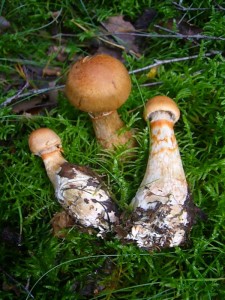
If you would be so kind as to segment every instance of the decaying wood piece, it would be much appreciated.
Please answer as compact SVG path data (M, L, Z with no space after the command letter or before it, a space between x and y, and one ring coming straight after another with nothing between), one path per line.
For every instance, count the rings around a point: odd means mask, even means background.
M131 218L126 224L129 228L129 232L126 239L135 241L140 248L150 249L158 249L168 247L172 247L180 245L186 241L187 235L191 229L193 223L194 217L195 206L190 195L178 147L173 128L174 124L179 118L180 112L174 101L167 97L161 96L157 96L146 102L145 119L150 120L151 134L151 149L145 176L131 204L133 211Z
M62 155L62 145L59 136L53 131L47 128L41 128L32 132L29 138L29 146L32 153L41 157L44 163L48 176L52 183L55 189L55 195L58 201L62 206L74 219L76 223L85 227L92 227L99 230L98 236L104 237L104 234L113 230L113 226L117 221L117 211L116 206L108 190L98 175L89 168L84 166L69 163Z

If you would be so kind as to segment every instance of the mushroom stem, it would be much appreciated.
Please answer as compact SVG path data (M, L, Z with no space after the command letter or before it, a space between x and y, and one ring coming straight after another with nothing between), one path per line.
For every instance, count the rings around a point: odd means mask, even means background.
M58 149L50 153L43 153L42 152L41 157L45 166L46 171L48 176L54 187L55 189L57 186L57 172L64 163L68 161L65 159L64 158L61 153L61 149Z
M173 194L176 192L175 187L179 189L176 200L180 200L178 202L183 204L186 196L187 188L187 184L185 174L183 168L181 159L173 127L174 123L169 113L165 112L159 112L157 116L156 112L152 117L150 124L151 130L150 136L151 144L151 149L147 166L145 175L140 187L135 197L132 202L135 206L136 200L140 205L140 201L142 197L143 191L151 187L152 192L156 187L157 195L161 189L163 194ZM154 200L154 195L148 199L148 202L152 202L152 197Z
M107 114L90 114L94 130L98 141L102 146L102 147L106 149L110 149L116 146L125 144L129 144L129 146L134 146L135 143L133 138L132 137L132 131L118 132L121 130L125 129L125 125L124 123L120 118L117 111L113 111Z
M139 247L149 249L169 247L177 246L185 242L186 236L190 230L193 222L193 209L194 205L190 196L186 179L173 127L179 116L179 111L172 99L165 97L160 97L159 100L163 98L168 109L168 98L172 108L165 111L162 105L150 112L146 118L150 120L151 134L151 149L148 161L146 172L142 182L131 204L133 208L131 232L127 236L128 239L135 240ZM157 96L151 103L157 102ZM174 107L176 110L174 114Z

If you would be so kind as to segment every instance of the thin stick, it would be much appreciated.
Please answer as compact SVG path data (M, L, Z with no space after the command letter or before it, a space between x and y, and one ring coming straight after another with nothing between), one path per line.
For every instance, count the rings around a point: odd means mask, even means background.
M125 51L125 47L109 41L101 37L97 37L100 38L98 39L106 43L111 45L112 46L119 48L120 48L120 49ZM83 26L73 20L73 22L74 24L85 32L88 32L88 29L87 29Z
M36 89L30 91L30 92L22 94L20 92L9 98L7 100L0 104L0 108L3 107L5 107L11 104L15 100L23 98L27 98L31 97L48 92L48 91L55 90L63 89L66 86L64 85L59 85L61 86L48 87L50 88Z
M116 47L114 48L119 48L119 49L134 55L137 57L139 57L139 55L132 50L127 50L124 46L113 42L104 38L100 37L100 35L98 35L97 38L103 42L110 45L111 46ZM73 23L78 27L83 30L83 31L88 32L88 29L87 29L83 26L73 20ZM115 38L115 37L112 32L111 34L110 32L110 36L113 36L114 40ZM105 27L102 22L101 24L105 29ZM108 36L108 34L105 34L105 36ZM116 41L117 43L117 40Z
M154 27L162 30L169 33L174 34L174 36L176 36L182 38L182 34L178 32L176 32L174 31L159 25L154 25ZM190 39L188 34L186 39L189 39L190 41L191 37Z
M150 83L140 84L141 87L146 87L160 85L164 83L162 82L152 82Z
M13 102L18 99L31 97L48 92L48 91L55 90L64 89L65 85L56 86L49 88L38 89L32 90L30 92L22 94L20 93L26 88L26 84L22 89L22 90L17 93L13 96L7 99L7 100L0 104L0 108L5 107L9 105ZM199 55L194 55L192 56L183 57L165 60L156 60L156 62L155 63L142 68L130 71L129 70L129 74L133 74L148 70L154 67L156 67L165 64L177 62L188 60L195 59L199 57ZM219 51L215 51L210 53L206 53L203 57L207 57L218 54L219 54L223 53Z
M177 9L183 11L197 11L201 10L203 11L211 9L209 8L199 8L185 7L175 2L172 2L173 5L176 6Z
M14 283L20 287L24 290L25 290L28 295L29 296L34 299L34 297L30 291L29 291L27 286L28 284L25 286L19 282L9 274L5 271L4 270L1 266L0 268L1 272L5 274L5 276L6 276ZM29 284L29 281L28 282Z
M178 35L181 33L175 32L174 31L159 25L154 25L154 27L165 31L169 33L176 34L174 35Z
M188 60L195 59L199 57L199 55L192 55L194 56L190 56L184 57L171 59L165 60L156 60L156 62L155 63L142 68L131 71L129 71L129 74L133 74L141 72L152 68L155 67L165 64L177 62ZM202 57L208 57L216 54L220 54L223 52L217 51L211 53L207 53Z
M220 5L215 1L215 6L220 10L224 11L225 9L225 8Z
M123 34L143 37L158 38L173 38L186 39L190 39L190 38L194 39L198 39L215 40L220 40L224 41L225 39L225 37L219 37L203 35L200 34L188 35L177 33L174 32L174 34L153 34L134 32L126 32L128 33L120 32L116 32L113 34L120 35L125 35Z
M203 35L199 34L193 35L186 35L178 33L172 32L175 34L155 34L143 33L136 31L138 32L117 32L109 33L111 32L105 33L101 33L95 37L101 39L101 36L112 36L113 34L116 35L130 35L143 37L156 38L170 38L189 39L197 39L216 40L225 40L225 37L219 37ZM55 38L62 37L73 37L77 35L73 34L66 34L60 33L51 37ZM0 58L0 60L8 60L6 59ZM118 44L116 47L120 48Z

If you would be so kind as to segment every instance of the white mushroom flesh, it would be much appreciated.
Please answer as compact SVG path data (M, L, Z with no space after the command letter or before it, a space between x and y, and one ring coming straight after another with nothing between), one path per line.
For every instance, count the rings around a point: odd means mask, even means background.
M54 186L56 198L65 210L74 218L75 222L85 227L92 227L99 230L98 236L103 237L105 233L111 231L118 218L116 212L116 206L108 190L99 177L90 169L86 167L68 163L61 155L59 151L52 155L47 155L46 157L42 157L48 175Z

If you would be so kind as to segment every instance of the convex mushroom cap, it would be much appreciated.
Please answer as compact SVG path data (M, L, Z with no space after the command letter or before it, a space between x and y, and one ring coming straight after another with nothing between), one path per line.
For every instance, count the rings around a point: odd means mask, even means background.
M151 114L157 111L164 111L169 112L172 116L175 124L179 119L180 115L180 111L176 103L170 98L166 96L156 96L152 98L146 103L144 114L145 121L146 120L148 120L151 116Z
M52 130L48 128L39 128L31 133L29 137L29 141L28 141L31 152L39 156L45 153L49 153L62 148L61 140L60 139L58 135Z
M100 113L113 111L119 108L127 99L131 90L131 82L129 74L126 68L120 61L115 58L105 54L99 54L101 55L90 56L84 58L76 62L72 67L68 75L65 91L68 98L72 105L83 111L91 113Z

